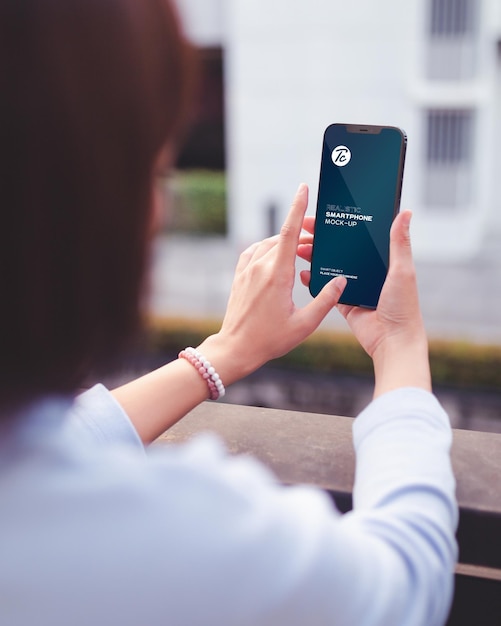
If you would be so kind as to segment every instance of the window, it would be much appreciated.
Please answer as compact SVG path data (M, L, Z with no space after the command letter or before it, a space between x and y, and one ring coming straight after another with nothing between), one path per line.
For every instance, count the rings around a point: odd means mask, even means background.
M194 234L223 235L226 231L225 131L223 52L220 47L197 49L195 91L188 117L188 124L177 157L174 174L166 183L166 201L168 218L166 224L170 233L174 232Z
M474 78L476 71L476 53L478 16L482 0L430 0L429 11L427 77L432 80L464 80Z
M177 167L181 169L200 169L225 170L225 148L224 103L223 56L222 48L202 48L197 51L197 88L193 104L193 108L190 125L183 145L178 156Z
M470 109L434 109L426 111L426 152L424 173L424 199L425 205L431 208L459 208L467 206L471 200L471 193L473 162L473 141L474 111Z
M456 36L473 36L475 29L475 8L478 4L478 0L432 0L430 27L430 32L433 37Z

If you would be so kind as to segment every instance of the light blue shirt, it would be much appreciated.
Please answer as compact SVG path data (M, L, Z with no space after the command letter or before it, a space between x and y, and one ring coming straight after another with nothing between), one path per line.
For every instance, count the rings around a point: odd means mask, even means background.
M417 389L400 389L378 398L353 423L357 462L353 512L341 516L324 493L312 487L281 487L265 468L250 458L230 457L215 437L202 435L188 444L149 449L147 455L128 417L105 388L97 385L72 403L68 399L49 398L25 409L12 426L4 424L0 430L0 625L5 626L213 626L310 626L325 625L435 626L445 623L451 599L456 547L454 536L457 514L449 454L451 435L448 418L433 395Z

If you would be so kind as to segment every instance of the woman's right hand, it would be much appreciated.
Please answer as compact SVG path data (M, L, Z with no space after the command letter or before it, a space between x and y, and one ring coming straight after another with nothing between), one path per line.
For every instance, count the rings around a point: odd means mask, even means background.
M297 192L288 215L278 235L266 239L251 246L241 254L236 271L226 313L220 331L206 339L198 348L214 365L225 382L231 383L247 375L268 361L286 354L314 332L330 310L335 307L346 284L345 277L338 277L329 282L315 298L302 307L297 307L293 298L293 290L296 274L295 266L298 247L311 242L312 236L301 234L308 202L308 187L302 183Z
M399 387L412 386L431 390L431 380L429 366L427 337L419 305L416 276L412 255L409 231L411 212L405 211L397 215L392 225L390 237L390 262L388 274L381 293L377 308L373 310L352 306L339 304L338 309L345 318L361 345L373 359L376 379L375 396ZM307 218L304 225L306 230L312 232L311 218ZM306 285L309 280L308 273L303 273L302 280ZM304 249L300 255L307 258Z

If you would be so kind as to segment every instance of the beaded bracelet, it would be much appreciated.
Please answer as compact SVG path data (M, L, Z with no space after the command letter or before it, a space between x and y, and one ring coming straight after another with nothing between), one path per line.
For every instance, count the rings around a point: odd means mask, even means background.
M225 388L219 376L209 361L199 352L192 347L187 347L179 353L178 357L186 359L189 362L196 368L208 385L210 398L212 400L217 400L225 395Z

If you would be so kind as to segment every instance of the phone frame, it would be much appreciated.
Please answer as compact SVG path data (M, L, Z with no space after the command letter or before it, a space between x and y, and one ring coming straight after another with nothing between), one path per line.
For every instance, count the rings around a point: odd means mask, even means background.
M317 228L322 179L322 175L326 175L322 171L324 148L326 141L326 135L332 127L341 127L345 129L347 133L374 135L380 134L383 129L388 129L397 131L401 137L401 144L394 197L393 212L391 219L391 224L399 212L401 199L407 144L407 134L400 127L389 125L357 124L338 123L332 123L324 131L322 142L321 161L317 198L315 227L314 234L312 256L310 267L313 273L315 254L315 236ZM357 302L349 302L343 299L342 294L339 303L371 309L375 309L378 305L374 306ZM310 278L310 293L314 298L318 293L312 293Z

